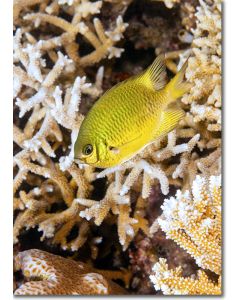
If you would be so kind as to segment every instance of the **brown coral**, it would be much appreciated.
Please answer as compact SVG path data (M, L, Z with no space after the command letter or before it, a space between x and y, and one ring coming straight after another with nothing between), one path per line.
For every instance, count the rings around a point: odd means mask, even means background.
M114 295L125 294L125 290L113 282L107 277L101 274L101 271L88 267L86 264L58 256L37 249L33 249L18 253L15 259L15 268L22 271L24 276L27 281L17 288L14 294L17 295Z

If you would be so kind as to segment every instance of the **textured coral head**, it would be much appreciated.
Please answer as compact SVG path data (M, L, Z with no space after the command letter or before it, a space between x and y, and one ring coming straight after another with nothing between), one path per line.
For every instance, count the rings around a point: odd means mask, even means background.
M15 270L21 270L24 276L26 282L16 289L14 295L106 295L113 294L117 295L126 293L125 289L119 286L108 278L104 276L97 270L87 266L86 264L69 259L64 258L47 252L36 249L33 249L21 252L15 257Z

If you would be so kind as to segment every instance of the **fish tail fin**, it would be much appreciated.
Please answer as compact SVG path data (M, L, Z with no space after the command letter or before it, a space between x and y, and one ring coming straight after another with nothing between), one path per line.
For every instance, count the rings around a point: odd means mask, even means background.
M185 81L184 78L185 72L187 67L188 59L185 62L182 67L178 72L165 87L165 91L167 95L167 103L165 104L168 104L176 100L181 97L190 90L191 86L191 84Z
M164 106L161 115L160 121L160 125L154 137L157 138L168 133L176 127L180 120L184 117L185 113L180 107L180 103L175 100L181 97L191 89L191 85L184 80L184 77L187 66L188 58L180 70L168 84L164 88Z
M140 82L150 89L157 91L163 88L167 83L167 77L165 64L164 59L164 55L162 54L157 56L153 62L139 77Z

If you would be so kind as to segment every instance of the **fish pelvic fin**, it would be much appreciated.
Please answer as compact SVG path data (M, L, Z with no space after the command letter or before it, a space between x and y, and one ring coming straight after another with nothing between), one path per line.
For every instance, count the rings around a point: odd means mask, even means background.
M191 88L191 84L185 81L184 78L184 77L188 62L188 59L187 59L180 70L178 72L170 81L165 87L164 89L166 96L167 101L166 105L167 105L181 97L188 92Z
M167 83L167 77L165 64L164 59L164 55L160 54L162 55L157 56L153 62L139 77L139 81L147 87L156 91L157 91L163 88Z
M156 139L164 135L165 135L174 129L185 114L185 113L182 109L178 108L170 108L172 109L167 109L161 113L160 121L160 125L154 137L154 139Z

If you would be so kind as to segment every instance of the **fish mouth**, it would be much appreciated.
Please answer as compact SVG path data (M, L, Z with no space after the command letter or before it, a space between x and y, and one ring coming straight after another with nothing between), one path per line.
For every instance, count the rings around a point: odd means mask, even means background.
M81 164L85 164L85 161L78 158L79 157L74 157L74 161Z
M84 160L82 160L76 157L74 157L74 162L78 163L79 164L84 165L97 166L95 165L99 163L99 160L97 160L94 162L88 163Z

